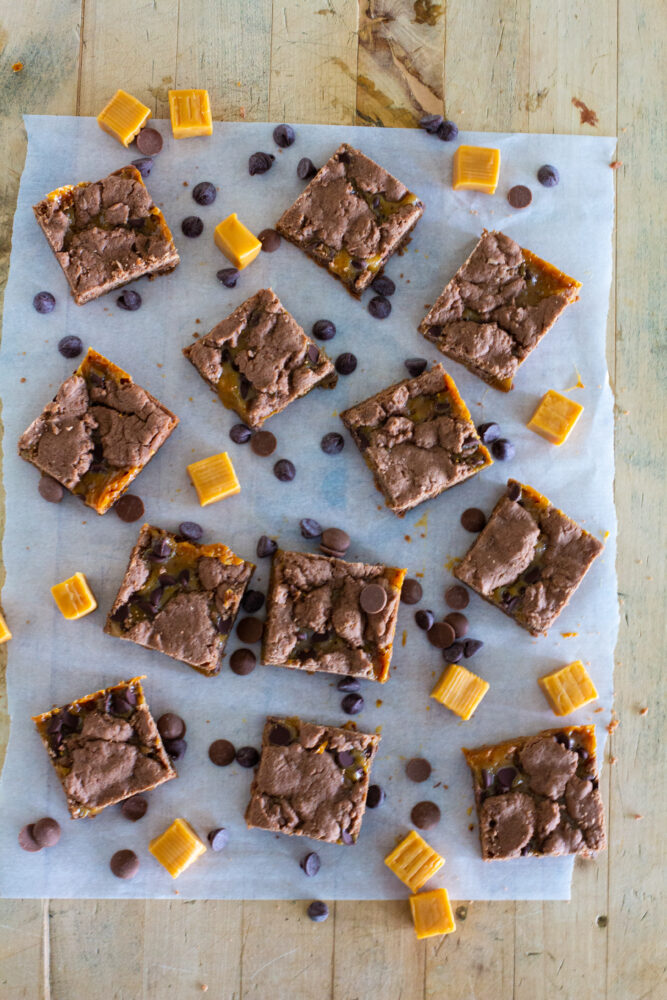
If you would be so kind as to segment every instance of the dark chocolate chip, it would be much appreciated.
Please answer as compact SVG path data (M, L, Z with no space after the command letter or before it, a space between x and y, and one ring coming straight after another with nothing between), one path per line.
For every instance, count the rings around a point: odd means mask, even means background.
M404 603L410 605L417 604L421 599L423 595L423 590L421 585L416 579L410 578L405 578L402 585L400 600Z
M445 593L445 600L449 607L457 611L462 611L469 605L469 594L465 587L459 584L448 587Z
M387 594L384 588L379 584L375 584L371 583L363 587L360 593L359 602L362 610L368 614L377 614L383 610L387 602Z
M44 817L37 821L32 827L32 837L39 848L50 847L58 843L61 836L61 829L59 823L54 819L50 817Z
M122 495L113 507L118 517L125 523L133 523L143 517L145 510L144 504L140 497L130 494Z
M139 293L132 289L126 289L116 300L118 307L126 311L136 311L142 306L142 298Z
M589 752L582 747L576 747L576 751L582 761L587 761L589 758Z
M343 152L337 153L335 158L341 163L348 164L351 160L350 154L346 151L341 151Z
M516 769L512 766L508 766L499 769L496 774L496 782L501 791L506 791L510 789L517 773Z
M307 180L315 176L317 169L310 158L304 157L298 163L296 172L300 180Z
M441 812L438 806L434 802L428 801L421 801L414 806L411 812L411 818L412 822L418 829L429 830L438 824L441 818Z
M294 465L291 461L285 459L281 459L274 464L273 471L277 479L282 482L290 482L296 477L296 469Z
M258 174L264 174L271 168L275 159L275 155L262 152L255 152L249 157L248 164L248 169L251 176Z
M532 585L540 581L542 576L542 572L539 566L536 565L528 568L523 575L523 579L526 584Z
M190 580L190 571L184 568L178 575L178 581L181 587L186 588L189 586Z
M463 643L456 641L442 651L443 659L448 663L456 663L460 661L463 656Z
M463 641L463 654L465 658L469 658L475 655L484 645L482 641L476 639L470 638Z
M443 122L443 116L441 115L429 114L431 115L426 115L421 118L419 123L419 127L427 132L432 134L436 133L439 127Z
M171 545L167 538L160 538L152 545L151 554L154 561L167 561L172 553Z
M280 124L274 128L273 133L274 142L281 148L287 148L293 144L296 138L294 130L289 124Z
M337 690L345 692L358 692L361 687L360 681L354 677L348 676L340 680L337 685Z
M241 606L248 614L252 614L261 609L265 602L264 594L256 590L247 590L244 594L241 600Z
M430 643L437 648L442 649L448 648L453 642L456 636L453 626L446 622L435 622L427 632L427 637Z
M310 344L307 350L307 354L309 359L313 364L317 364L320 359L320 352L318 348L314 344Z
M232 743L225 739L218 739L209 746L208 755L211 762L217 766L222 767L230 765L236 759L236 751Z
M368 304L368 311L375 319L383 319L388 317L391 312L391 303L388 299L381 295L377 295L370 300Z
M160 716L157 722L157 727L160 734L163 739L178 739L184 737L186 730L186 724L182 718L176 714L171 712L167 712Z
M486 524L486 517L483 511L477 508L467 508L462 514L459 521L466 531L473 533L477 533L482 531Z
M381 786L375 784L369 786L367 796L366 804L368 808L374 809L382 805L385 801L386 795Z
M428 365L428 361L423 358L410 358L405 360L404 364L409 373L413 377L417 377L425 371Z
M385 275L378 275L371 283L371 287L379 296L388 297L392 296L395 292L396 288L394 281Z
M56 300L52 293L45 291L40 291L33 297L33 306L36 311L41 314L46 314L51 313L54 309L56 304Z
M25 851L33 853L37 852L41 849L41 845L37 844L34 838L34 824L28 824L19 831L18 840L19 846Z
M163 139L159 131L151 127L144 127L139 133L136 139L136 144L139 151L145 156L153 156L159 154L163 147Z
M256 749L250 746L240 747L236 754L236 760L239 765L245 768L252 768L256 766L260 759L260 755Z
M51 503L59 503L63 499L64 489L62 485L54 479L45 475L41 475L38 485L38 490L43 499Z
M142 157L131 161L131 165L134 165L144 179L149 176L154 165L154 160L150 157Z
M219 852L225 848L229 840L229 836L228 831L224 828L218 828L211 831L206 835L211 849L215 852Z
M277 446L277 441L275 436L270 431L260 430L255 433L251 439L251 448L254 454L260 457L268 457L274 452Z
M482 788L486 790L486 789L490 788L494 780L493 775L489 769L483 768L480 773L480 781Z
M256 667L257 659L253 651L249 649L239 648L233 652L230 658L230 668L235 675L245 676L251 673Z
M523 185L514 185L508 192L507 199L512 208L518 209L522 209L528 206L532 200L532 194L529 188Z
M564 733L558 733L555 738L556 742L562 745L567 749L572 749L574 746L574 740L571 735Z
M257 542L256 553L259 558L264 558L272 555L276 552L278 545L276 541L263 534Z
M516 450L514 445L510 440L500 438L491 444L491 451L494 458L501 461L508 460L513 458Z
M327 904L322 901L316 900L309 905L307 909L307 913L310 919L315 922L323 922L328 918L329 910Z
M457 126L454 122L448 120L444 120L437 130L437 137L443 141L453 141L458 136L459 130Z
M357 369L357 359L355 355L349 352L345 352L338 356L335 362L335 368L340 375L346 376L351 374Z
M500 435L500 428L498 424L493 422L486 422L477 426L477 431L482 443L487 445L498 439Z
M123 801L121 805L121 812L125 818L133 822L140 820L146 814L148 807L148 802L146 798L140 795L136 795Z
M540 184L546 187L553 187L558 185L560 179L559 172L554 166L546 164L541 166L537 172L537 178Z
M319 855L315 852L310 852L302 857L299 863L306 876L311 877L315 876L319 872L321 865L321 861Z
M506 608L508 612L513 612L519 604L520 600L520 595L514 595L510 596L506 603Z
M163 743L166 751L172 761L180 761L184 756L187 749L187 741L183 739L163 739Z
M105 381L104 377L99 375L95 372L91 372L88 377L93 386L100 388L105 387Z
M323 530L321 525L315 519L305 518L300 521L300 529L302 537L308 539L316 538L321 536Z
M459 612L451 612L445 616L444 621L451 626L454 631L456 640L466 636L468 630L469 624L467 617Z
M322 319L317 321L313 324L312 331L313 336L317 339L325 341L331 340L336 334L336 327L334 323L326 319Z
M281 237L276 231L270 228L262 230L258 235L258 239L262 245L262 251L269 253L275 252L279 247L281 243Z
M431 628L434 622L434 615L432 611L419 609L415 614L415 622L420 629L427 631Z
M199 217L195 216L189 216L182 220L181 229L184 235L189 238L195 238L200 236L204 228L203 220Z
M203 537L203 529L201 525L196 522L185 521L180 523L178 527L179 535L186 540L192 542L197 542Z
M277 724L273 726L268 735L269 742L273 745L286 747L292 743L292 734L287 726L281 724Z
M129 715L132 711L134 706L131 703L127 696L127 692L113 692L111 699L111 707L113 714L120 716Z
M79 356L83 350L83 345L81 340L79 337L72 335L62 337L58 344L58 351L64 358L72 359Z
M231 288L235 288L240 273L238 269L231 267L219 269L216 273L217 279L226 287Z
M322 437L320 445L322 450L325 454L332 455L338 454L344 449L344 438L338 433L334 432L330 432Z
M426 759L417 757L409 760L406 765L406 774L409 779L416 783L421 783L425 781L430 777L432 769L430 764Z
M239 423L232 426L229 435L232 441L237 444L243 444L248 442L252 436L252 432L248 426L242 423Z
M510 481L508 484L506 494L511 501L516 502L520 500L522 491L519 483L515 481Z
M359 694L353 693L349 693L341 700L341 707L344 712L349 715L355 715L360 713L364 707L364 698Z
M255 617L247 617L240 620L236 627L237 634L240 640L245 643L250 645L258 642L261 640L264 628L264 623L259 619Z
M216 187L213 183L206 181L201 181L192 189L192 196L196 203L202 206L207 206L215 202L217 195Z
M135 852L126 849L115 852L110 861L110 868L112 872L117 878L126 879L131 879L136 875L139 869L139 860Z
M354 755L349 751L343 750L336 753L336 759L338 766L345 770L354 764Z
M320 548L339 553L344 554L350 546L351 542L350 536L344 530L333 527L327 528L322 532Z

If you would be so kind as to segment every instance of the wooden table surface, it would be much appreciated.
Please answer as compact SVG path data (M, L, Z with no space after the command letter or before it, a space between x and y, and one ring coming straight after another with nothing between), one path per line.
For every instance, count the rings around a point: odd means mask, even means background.
M660 926L661 851L666 823L660 758L661 708L659 681L664 650L661 553L664 476L659 444L665 433L659 348L665 313L664 281L660 279L665 224L664 63L665 0L452 0L447 6L427 0L93 0L0 0L0 282L6 280L14 207L26 147L21 113L95 115L120 85L166 118L168 87L208 87L215 118L413 127L422 113L443 111L463 129L618 135L616 258L608 341L609 371L616 398L616 499L620 525L618 565L621 624L616 663L616 709L621 723L610 740L601 788L608 810L610 850L595 862L576 863L571 902L456 903L458 930L447 938L416 942L406 902L336 902L326 924L311 924L301 902L0 901L0 999L5 1000L180 1000L206 992L217 1000L282 997L292 1000L413 1000L449 996L457 1000L642 999L664 997L664 933Z

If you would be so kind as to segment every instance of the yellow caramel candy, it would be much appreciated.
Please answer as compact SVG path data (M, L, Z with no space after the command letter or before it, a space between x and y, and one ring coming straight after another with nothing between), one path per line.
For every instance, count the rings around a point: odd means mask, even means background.
M228 259L240 270L244 268L257 257L261 249L261 242L239 221L236 213L232 213L225 219L219 223L214 232L214 239L217 246Z
M396 876L415 893L444 865L444 859L427 844L417 832L413 829L385 859L385 863Z
M119 89L99 114L96 119L100 127L106 132L114 137L126 147L134 140L151 115L150 109L125 91Z
M200 505L204 506L218 501L228 496L239 493L241 488L230 459L227 453L220 453L194 463L187 466L187 470L198 494Z
M551 673L539 678L538 682L551 706L555 716L565 716L589 703L598 697L598 693L582 662L575 661Z
M583 406L562 395L554 390L548 390L544 396L527 425L527 427L541 436L554 445L562 445L570 434L583 410Z
M95 610L97 606L96 600L83 573L78 572L72 577L51 587L51 592L58 607L66 620L76 620Z
M409 900L417 938L421 939L434 936L448 934L456 930L456 926L447 892L443 887L414 895Z
M6 642L12 638L12 634L8 627L6 622L1 612L0 615L0 645Z
M469 720L489 688L488 683L462 666L455 664L450 664L445 670L431 693L432 697L465 721Z
M204 89L189 89L185 90L169 90L168 94L172 128L174 139L180 139L190 137L207 136L212 134L212 118L208 91Z
M466 189L479 191L489 194L494 194L498 183L500 164L500 149L462 145L455 151L453 161L453 178L452 185L454 190Z
M206 846L197 835L191 825L184 818L176 818L162 834L152 839L149 843L149 850L160 864L165 868L174 879L181 874L201 855L206 852Z

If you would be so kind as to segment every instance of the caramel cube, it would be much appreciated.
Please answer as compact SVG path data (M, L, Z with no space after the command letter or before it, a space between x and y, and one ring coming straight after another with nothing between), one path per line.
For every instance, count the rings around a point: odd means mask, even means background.
M498 183L500 164L500 150L496 148L490 148L462 145L456 149L453 159L453 176L452 185L454 190L474 190L489 194L494 194Z
M385 863L390 869L412 892L417 892L444 864L444 859L426 843L418 833L412 830L385 859Z
M198 836L190 824L184 818L176 818L162 834L152 839L149 843L149 850L160 864L165 868L174 879L184 872L196 859L206 851L206 846Z
M562 445L570 434L583 410L583 406L553 390L548 389L527 425L527 427L541 436L554 445Z
M439 888L414 895L409 900L416 933L418 939L447 934L455 931L456 927L447 891L443 888Z
M230 459L227 453L221 453L191 464L187 466L187 470L198 494L200 505L205 506L240 492L241 488Z
M445 670L431 693L432 697L465 721L469 720L489 688L489 683L465 668L457 664L450 664Z
M97 608L97 603L84 574L80 572L76 572L73 577L51 587L51 592L58 607L66 620L76 620L88 614Z
M218 224L214 232L214 239L217 246L226 257L240 270L244 268L257 257L261 249L261 242L239 221L236 213L232 213Z
M1 612L0 614L0 645L6 642L12 638L12 634Z
M100 127L126 147L134 140L151 115L150 109L125 91L119 89L98 115L97 120Z
M598 697L598 693L582 662L577 660L537 680L551 706L555 716L565 716L589 703Z
M212 118L208 91L204 89L188 89L186 90L169 90L168 94L171 120L173 135L175 139L212 135Z

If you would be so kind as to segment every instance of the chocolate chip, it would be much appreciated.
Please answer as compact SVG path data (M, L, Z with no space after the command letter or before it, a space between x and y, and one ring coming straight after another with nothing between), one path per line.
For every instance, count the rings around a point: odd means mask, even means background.
M261 609L265 602L265 595L260 591L248 589L244 594L241 600L241 606L248 614L252 614Z
M374 318L381 319L387 318L391 312L391 303L388 299L381 295L377 295L370 300L368 304L368 311Z
M33 299L33 306L36 311L41 314L46 314L50 313L54 310L56 303L55 297L49 292L45 291L41 291L36 294Z
M182 588L188 588L190 581L190 574L189 570L183 569L178 575L178 582Z
M446 615L444 619L445 623L451 626L454 631L456 639L459 639L466 635L468 630L469 624L467 617L459 612L453 612Z
M418 829L429 830L438 824L441 818L441 812L438 806L434 802L428 801L423 801L416 804L411 811L411 818L412 822Z
M409 373L413 377L417 377L425 371L428 365L428 361L423 358L410 358L405 360L404 364Z
M361 687L359 680L348 675L340 680L337 685L337 690L345 692L358 692Z
M126 289L116 300L118 307L126 311L136 311L142 306L142 299L140 294L134 290L130 289Z
M351 374L357 369L357 359L355 355L349 352L345 352L338 356L335 362L335 368L340 375L346 376Z
M486 790L486 789L490 788L493 783L493 776L490 770L482 767L480 774L480 781L482 788Z
M526 584L531 585L535 584L541 580L542 574L541 568L536 565L528 568L523 574L523 580Z
M423 590L421 585L416 579L410 578L405 578L402 585L400 600L404 603L410 605L417 604L421 599L423 595Z
M252 432L248 426L242 423L239 423L232 426L229 435L232 441L237 444L243 444L250 440Z
M464 610L469 604L469 594L465 587L459 584L448 587L445 593L445 600L449 607L455 610L460 611Z
M341 750L336 755L336 760L339 767L343 769L346 769L350 767L354 764L354 756L349 750Z
M269 742L273 745L280 746L287 746L291 744L293 738L290 729L286 726L282 724L277 724L273 726L268 735Z
M220 269L216 273L217 279L226 287L231 288L235 288L240 273L238 269L232 267Z
M300 521L300 529L302 537L309 539L320 537L323 530L320 524L315 519L305 518Z
M284 482L290 482L296 477L296 470L294 465L290 460L282 459L276 462L273 468L274 474L279 481Z
M392 296L395 292L396 288L394 281L385 275L378 275L371 283L371 287L379 296L388 297Z
M315 922L323 922L328 918L329 910L327 904L319 900L315 900L307 907L307 913L310 919Z
M299 863L306 876L311 877L315 876L319 872L321 865L321 861L319 855L315 852L310 852L302 857Z
M513 612L518 605L520 600L519 595L505 596L504 594L503 599L505 602L505 607L508 612Z
M349 715L355 715L360 713L364 707L364 698L359 694L352 693L345 695L341 702L341 707L344 712Z
M33 853L38 852L42 847L34 840L34 824L28 824L21 829L18 835L18 842L20 847L25 851Z
M532 200L532 194L529 188L523 185L516 185L511 188L507 195L507 199L512 208L518 209L522 209L528 206Z
M159 154L163 147L163 139L159 131L151 127L144 127L139 133L136 139L136 145L140 152L146 156L151 156Z
M338 454L344 449L344 438L338 433L334 432L330 432L322 437L320 445L321 449L325 454L332 455Z
M144 504L140 497L130 494L122 495L113 507L118 517L125 523L133 523L143 517L145 510Z
M196 216L189 216L182 220L181 229L184 235L189 238L195 238L200 236L204 228L204 224L202 219Z
M215 202L217 195L217 190L213 183L206 181L201 181L192 189L192 196L196 203L202 206L207 206Z
M186 729L186 724L182 718L176 714L171 712L167 712L160 716L157 722L157 728L162 738L172 740L181 738L185 735Z
M260 430L253 435L251 439L251 448L254 454L260 457L268 457L274 452L277 446L277 441L275 437L270 431Z
M514 481L510 481L508 484L506 494L509 499L514 502L518 502L521 498L521 492L522 494L521 486L518 482Z
M351 833L346 829L341 829L341 839L342 843L348 846L352 845L354 843L354 839Z
M32 827L32 837L39 848L50 847L58 843L61 835L61 829L59 823L54 819L50 817L44 817L37 821Z
M273 133L274 142L281 148L287 148L293 144L296 138L294 130L289 124L280 124L274 128Z
M334 323L326 319L322 319L317 321L313 324L312 331L313 336L317 339L325 341L331 340L336 334L336 327Z
M63 499L64 489L60 483L48 476L41 475L38 485L38 490L43 499L51 503L59 503Z
M112 713L117 716L122 716L129 715L132 711L134 706L130 702L123 692L114 692L111 697L111 705Z
M271 168L275 159L275 155L262 152L255 152L249 157L248 164L248 169L251 176L258 174L264 174Z
M546 187L553 187L558 185L560 179L559 172L554 166L546 164L541 166L537 172L537 178L540 184Z
M236 751L232 743L225 739L218 739L209 746L208 753L209 758L214 765L222 767L230 765L234 760L236 756Z
M239 765L245 768L252 768L256 766L261 756L255 748L248 746L246 746L239 748L236 754L236 760Z
M491 451L494 458L501 461L508 460L514 457L516 449L513 443L506 439L499 438L491 444Z
M322 551L333 552L343 556L351 544L350 536L344 530L335 527L326 529L322 532L320 548Z
M277 542L265 535L262 535L257 542L256 553L259 558L263 558L274 555L278 547Z
M501 791L506 791L510 789L517 773L516 769L512 766L500 768L495 776L496 780L496 783Z
M281 237L275 230L268 228L263 230L258 234L258 238L262 246L262 251L269 253L273 253L279 248L281 241Z
M498 439L500 435L500 428L498 424L493 422L486 422L477 426L477 432L482 442L487 445Z
M382 805L385 801L386 795L381 786L375 784L369 786L367 796L366 804L368 808L374 809Z
M439 127L443 122L443 116L441 115L430 114L424 116L420 119L419 126L428 133L432 134L436 133Z
M307 350L307 355L312 364L316 364L320 361L320 352L316 345L310 344Z
M110 868L112 872L117 878L126 879L131 879L136 875L139 869L139 860L135 852L126 849L115 852L110 861Z
M180 761L184 756L187 749L187 741L183 739L163 739L163 743L166 751L172 761Z
M458 136L459 130L457 126L454 122L448 120L444 120L437 130L437 137L443 141L453 141Z
M555 736L556 742L562 745L567 749L572 749L574 746L574 740L571 735L564 733L560 733Z
M455 638L455 632L453 626L446 622L435 622L427 632L427 638L431 644L440 649L444 649L450 646L453 642Z
M230 658L230 668L235 675L244 676L249 674L255 669L257 661L256 656L252 650L241 648L234 651Z
M463 643L463 654L465 658L469 658L476 654L484 645L481 640L471 638L465 640Z
M477 533L483 530L486 524L486 517L483 511L477 508L467 508L462 514L459 521L466 531L473 533Z
M125 818L133 822L140 820L146 814L148 807L148 800L140 795L136 795L123 801L121 805L121 812Z
M62 338L61 339L58 344L58 351L64 358L72 359L79 356L83 350L83 345L80 337L69 335Z
M197 542L203 537L203 529L201 525L196 522L185 521L180 523L178 527L179 535L184 539L191 542Z
M240 620L236 627L237 634L241 641L248 644L254 644L261 640L264 628L263 622L259 619L255 617L247 617Z
M229 836L228 831L224 828L218 828L208 832L207 837L211 849L215 852L219 852L225 848L229 840Z
M415 622L420 629L427 631L431 628L434 622L434 615L432 611L419 609L415 614Z
M368 614L377 614L383 610L387 602L387 594L384 588L378 584L367 584L361 591L359 601L362 610Z
M409 779L416 783L421 783L427 780L431 774L432 769L430 764L426 759L417 757L409 760L406 765L406 774Z
M297 175L301 180L307 180L315 176L318 169L309 158L305 157L299 160L299 162L296 169Z
M142 157L131 161L131 163L139 172L142 178L145 178L149 176L154 165L154 160L150 157Z
M167 538L159 538L153 545L150 552L153 561L163 562L169 559L172 551L171 546Z

